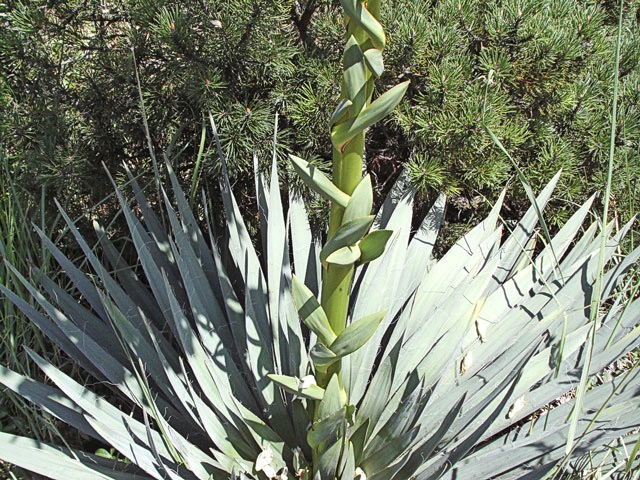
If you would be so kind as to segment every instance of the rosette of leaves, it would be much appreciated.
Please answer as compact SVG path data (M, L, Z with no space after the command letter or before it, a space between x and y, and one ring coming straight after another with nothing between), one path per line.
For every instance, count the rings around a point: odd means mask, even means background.
M66 213L62 212L92 271L81 270L42 233L42 240L79 292L76 299L43 274L35 286L9 266L40 306L38 310L5 287L0 290L94 377L116 392L110 402L66 375L35 353L30 354L54 385L44 385L1 366L0 383L114 450L110 459L0 433L0 458L53 478L285 479L290 475L314 480L476 478L539 478L558 474L589 450L621 441L633 454L615 469L630 472L638 446L639 377L636 369L598 384L553 409L541 410L635 348L640 342L640 304L625 278L637 263L640 248L623 257L617 248L631 225L582 228L593 199L580 207L552 239L541 217L560 175L555 176L516 225L507 226L498 221L504 193L485 220L458 241L439 261L431 258L446 200L441 196L413 234L413 192L400 181L376 214L372 214L371 178L361 177L365 129L388 113L399 101L407 85L396 86L372 102L373 82L381 71L384 34L377 20L379 1L343 0L348 31L342 99L332 119L334 174L332 180L299 158L291 158L300 176L332 204L327 243L315 241L302 203L292 195L284 208L274 154L270 181L257 175L256 196L262 226L259 249L254 246L231 189L221 146L217 144L224 171L220 182L227 228L224 237L214 236L206 207L201 218L195 215L168 161L166 167L170 188L157 181L164 203L154 209L132 175L135 206L117 191L140 265L128 265L99 224L95 225L102 255L96 254Z
M7 289L1 290L49 336L104 385L115 389L112 403L31 353L53 384L42 384L1 367L1 384L120 453L112 460L4 433L0 434L0 459L57 479L199 478L283 478L284 469L303 478L341 479L362 478L540 478L564 460L571 400L540 415L541 408L570 391L578 381L590 330L589 310L599 260L595 223L579 234L591 202L582 206L548 246L533 250L538 216L534 207L505 235L497 204L488 218L456 243L440 261L430 257L444 209L444 198L438 200L415 234L411 235L413 193L398 186L375 217L374 230L394 230L383 255L355 271L348 326L339 336L331 333L315 298L321 286L319 254L300 201L292 197L284 210L275 169L269 185L260 177L257 192L266 229L260 257L248 235L226 177L222 180L228 241L210 237L201 229L171 171L173 194L166 192L162 215L153 212L135 181L136 209L120 197L140 263L140 272L125 263L97 224L102 255L98 257L69 221L69 227L84 251L93 272L81 271L43 235L42 239L74 283L81 303L43 275L38 286L23 281L41 307L39 311ZM615 288L640 255L640 250L618 259L617 246L629 226L616 233L610 224L602 296L610 306L598 316L590 373L595 374L639 344L640 301L627 299ZM579 415L578 440L571 452L572 459L638 428L639 378L635 370L589 389ZM321 353L342 359L342 389L332 380L324 389L310 378L322 363ZM360 329L363 320L383 310L387 313L361 347L343 341ZM537 198L539 209L549 200L557 176ZM306 292L306 301L296 307L298 292ZM328 446L312 465L313 451ZM301 282L292 291L293 269ZM316 411L324 427L311 422Z

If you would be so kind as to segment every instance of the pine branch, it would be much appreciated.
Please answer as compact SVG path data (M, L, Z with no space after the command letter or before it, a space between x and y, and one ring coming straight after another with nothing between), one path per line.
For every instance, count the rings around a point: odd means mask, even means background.
M319 2L316 0L309 0L304 7L300 1L293 1L291 8L291 19L298 30L300 38L305 46L313 48L316 48L315 40L309 37L309 27L311 19L313 15L319 6Z

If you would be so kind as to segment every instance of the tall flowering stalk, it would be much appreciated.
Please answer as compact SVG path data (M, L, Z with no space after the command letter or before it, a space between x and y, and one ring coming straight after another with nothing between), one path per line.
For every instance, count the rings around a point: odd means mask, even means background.
M335 468L346 459L348 447L344 442L347 418L352 411L341 377L341 359L357 350L369 340L387 312L380 312L348 323L349 299L355 268L373 260L382 254L392 232L388 230L370 231L374 217L371 213L373 201L372 185L368 174L363 177L366 129L389 114L401 100L408 86L408 82L396 85L372 102L375 81L382 75L384 68L382 53L386 42L384 30L380 22L380 0L340 0L345 12L346 42L343 59L343 81L340 101L329 122L333 147L333 180L329 179L302 159L292 156L293 165L308 185L331 202L328 237L320 255L323 268L321 302L318 303L311 291L299 280L294 279L294 298L302 319L319 338L312 351L316 384L325 391L314 410L314 425L307 438L314 454L314 476L320 472L322 478L331 478L336 474ZM325 441L330 437L334 443Z

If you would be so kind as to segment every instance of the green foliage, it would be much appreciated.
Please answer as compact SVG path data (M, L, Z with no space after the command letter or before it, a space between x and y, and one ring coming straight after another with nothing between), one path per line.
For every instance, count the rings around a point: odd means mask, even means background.
M134 71L134 52L142 83L151 137L156 145L167 147L178 130L176 170L181 177L192 175L201 123L210 110L219 126L231 176L237 190L251 191L254 149L262 159L270 156L273 114L279 112L278 159L285 161L288 151L323 165L333 156L326 126L337 102L340 80L335 74L342 59L343 23L339 2L238 0L213 3L191 0L179 2L128 0L124 2L37 2L12 1L1 3L0 58L3 69L4 146L15 161L27 165L32 175L19 181L47 185L51 194L92 205L111 192L100 163L105 162L112 172L121 172L122 161L149 168ZM392 119L370 131L371 149L367 163L380 185L405 162L415 187L431 198L441 190L455 197L448 220L484 212L505 185L517 185L512 167L483 130L488 125L539 189L562 167L561 190L548 223L558 226L567 219L566 206L579 204L604 185L613 65L612 55L617 14L609 3L581 0L564 2L544 0L408 2L396 0L382 4L381 19L389 37L385 72L377 84L381 91L406 79L412 80L408 95ZM637 201L639 120L640 48L637 32L638 0L626 1L621 66L621 92L613 190L616 211L626 220ZM200 185L215 185L220 166L210 138L203 153ZM515 219L527 203L520 190L511 197L506 214Z
M294 77L294 57L299 51L292 26L285 26L289 17L289 6L284 2L223 2L210 6L197 1L173 3L137 0L124 2L6 2L1 6L3 27L0 34L0 57L4 71L3 79L11 92L11 104L4 106L3 113L12 113L7 124L16 134L4 140L15 161L28 165L32 173L31 180L49 185L50 192L61 198L79 198L91 206L111 191L102 167L102 161L114 172L122 172L121 162L148 165L145 136L142 128L134 67L139 69L150 132L155 144L167 146L178 130L185 129L175 148L183 153L177 170L191 172L198 147L183 140L199 129L203 115L211 111L223 132L223 146L230 159L229 169L234 178L252 172L254 149L263 157L270 152L274 112L284 101L284 87ZM205 181L220 172L215 149L207 148L204 154ZM280 129L279 149L286 149L287 129Z
M542 407L570 391L579 378L591 326L588 309L598 272L596 225L579 234L592 202L579 209L546 247L535 255L521 248L537 235L538 209L544 209L559 179L557 175L503 242L499 206L437 262L431 259L435 237L443 217L444 202L439 200L411 239L413 195L398 186L376 217L376 226L394 231L382 256L356 271L347 329L320 342L300 324L312 314L318 318L307 325L325 334L331 329L313 292L320 287L319 247L313 240L299 200L291 199L287 224L275 170L270 185L260 176L258 198L268 222L260 259L251 241L226 177L221 178L227 222L226 239L206 240L171 169L172 192L166 191L162 216L155 215L135 181L136 206L119 197L141 265L135 269L124 262L100 227L95 226L104 254L98 258L67 216L68 227L81 246L92 271L84 273L43 236L52 255L64 267L85 302L80 303L42 276L37 287L21 279L45 314L39 312L5 287L1 291L102 383L113 387L113 404L90 391L31 351L31 355L55 386L43 385L0 366L0 382L57 417L116 450L108 459L0 433L0 458L56 479L89 478L280 478L284 468L305 478L339 479L366 478L541 478L563 462L565 442L574 403L572 399L538 416ZM640 258L640 250L618 258L618 245L629 227L608 239L602 296L611 306L599 314L589 374L597 373L639 345L640 300L625 300L617 286ZM578 422L578 441L566 464L568 468L585 453L638 428L638 368L589 389ZM313 379L332 356L342 359L342 383L333 373L323 389ZM307 286L292 290L292 269ZM636 436L624 437L630 452ZM285 247L291 238L292 256Z
M44 217L37 218L42 213L42 205L37 197L23 190L13 179L20 174L11 168L9 160L0 149L0 285L16 292L24 297L29 295L9 267L8 262L24 273L36 268L55 277L50 256L32 230L30 222L44 223ZM23 345L29 345L37 352L48 355L56 365L60 366L66 363L69 370L68 360L29 320L29 319L4 296L0 300L0 364L8 367L20 373L41 380L45 378L23 349ZM10 392L3 392L0 398L0 431L24 435L31 435L41 440L52 440L57 441L61 438L56 425L48 415L43 415L37 408Z
M59 209L81 251L83 265L78 266L40 229L40 241L69 277L75 291L66 291L44 273L27 279L10 262L5 265L14 280L0 292L71 357L113 393L105 399L28 348L29 355L51 381L50 386L0 365L0 384L107 446L93 455L0 432L0 458L52 478L284 479L290 473L313 480L535 478L567 474L588 452L622 441L622 449L637 451L638 368L596 383L587 380L636 348L640 341L640 301L627 278L640 259L640 248L620 255L620 245L633 224L582 227L594 200L583 201L553 237L542 215L561 176L556 174L536 198L525 179L522 152L540 128L552 138L560 129L547 117L571 70L580 68L584 48L555 49L562 36L545 29L542 40L526 43L539 32L526 22L545 10L535 4L464 2L420 6L428 16L411 15L411 21L427 23L455 14L458 21L441 39L453 56L436 62L441 51L413 51L413 40L397 55L414 63L384 73L381 50L386 46L379 1L340 0L348 17L341 100L330 119L334 180L321 173L308 151L293 159L293 167L307 185L333 202L325 246L314 240L303 204L293 195L283 203L277 165L286 149L280 142L296 131L268 127L272 109L288 109L278 82L292 71L293 57L319 52L334 40L335 6L298 3L290 10L277 3L227 4L195 10L140 1L131 5L122 34L135 45L131 62L142 65L142 119L155 173L156 198L151 199L129 169L125 169L136 202L115 188L137 261L129 265L98 221L93 223L101 250L97 253L67 212ZM410 86L401 77L414 79L410 93L416 104L395 114L391 134L400 135L412 155L407 178L427 189L437 185L449 192L484 192L516 172L531 203L517 223L498 220L505 195L501 193L485 220L463 236L437 262L432 255L444 213L444 197L439 197L416 231L412 213L416 192L401 177L375 216L371 175L361 178L366 130L391 112ZM196 147L181 142L179 121L157 138L154 129L169 117L158 117L165 107L181 114L211 110L214 145L219 145L220 161L211 163L204 129ZM231 188L231 179L255 167L255 196L261 233L257 249ZM46 15L16 3L4 46L18 60L16 37L35 33L34 25L61 28ZM214 204L193 211L199 175L218 174L224 212L224 235L216 235ZM187 71L192 62L204 68L208 102L233 100L221 111L200 104L176 83L158 83L176 67L190 87L198 83ZM576 31L604 31L608 10L590 5ZM236 39L210 51L198 34L219 35L218 28ZM269 7L281 23L288 14L296 29L278 31L262 15ZM266 180L256 159L264 149L273 151L270 183ZM550 2L563 27L578 4ZM166 142L164 185L152 144ZM259 54L248 47L259 28L269 41ZM313 37L313 12L325 25L328 41ZM576 397L543 412L550 402L568 394L578 384ZM631 456L609 467L629 472L637 466ZM180 187L181 174L195 169L188 195ZM408 5L395 2L388 17L407 15ZM435 139L443 157L419 149ZM424 77L441 80L422 85L416 67L424 63ZM314 89L300 88L300 99L313 99ZM589 152L610 151L600 139ZM83 17L79 7L61 23ZM222 124L228 136L218 139L215 124ZM288 127L304 115L283 116ZM48 45L64 49L64 35ZM197 105L183 110L183 94ZM195 167L185 160L197 148ZM470 65L455 64L464 52ZM274 136L272 149L260 137ZM171 59L157 60L170 47ZM54 75L62 83L61 61ZM567 72L555 67L568 59ZM624 57L622 68L636 65ZM29 294L39 308L23 299Z
M388 66L391 75L412 78L411 99L404 103L395 118L410 146L409 171L420 188L459 192L469 200L481 192L495 198L497 185L503 185L513 178L513 169L482 128L490 127L538 188L559 169L563 169L559 208L554 209L549 222L558 225L567 219L564 205L583 202L592 191L600 191L605 183L608 135L616 19L601 2L578 1L434 2L426 6L394 0L387 3L387 26L392 35ZM633 92L638 81L638 37L630 32L637 31L637 2L625 2L624 35L621 76L623 112L619 118L615 162L617 172L629 161L638 165L637 107ZM634 199L625 191L639 172L631 174L628 168L618 176L613 187L614 197L620 205L629 205Z

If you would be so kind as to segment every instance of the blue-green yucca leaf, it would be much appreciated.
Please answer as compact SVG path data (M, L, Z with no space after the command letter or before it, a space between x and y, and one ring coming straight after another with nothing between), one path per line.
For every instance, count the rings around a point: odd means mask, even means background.
M356 473L356 466L354 450L353 444L350 442L346 442L345 447L345 451L343 451L341 465L338 470L338 478L344 478L346 479L357 478Z
M345 406L346 398L342 390L338 376L334 373L330 379L325 390L323 397L318 406L317 419L321 421L322 420L329 417L340 410Z
M133 301L118 282L114 280L107 268L98 258L64 210L59 206L61 214L82 250L86 258L98 275L101 282L122 310L131 312L130 318L141 336L145 336L146 328L142 317L143 313L137 311L137 303ZM43 242L57 261L69 274L75 285L89 300L91 306L96 312L104 323L108 324L108 319L102 304L102 298L96 287L87 276L80 271L50 240L40 233ZM155 324L159 328L163 328L162 316L157 307L148 311L152 314L159 314L156 318L160 320ZM115 355L119 354L115 349Z
M319 240L313 236L302 200L296 196L290 195L288 216L291 236L292 258L295 267L296 275L314 294L318 294L321 281L321 266L319 260L319 254L321 247Z
M366 91L365 86L367 82L367 70L363 53L356 38L352 36L347 40L344 52L343 61L344 80L343 84L346 90L347 97L351 102L350 116L354 118L360 113L366 102Z
M445 195L440 195L436 200L423 220L415 234L411 239L406 250L406 256L402 271L403 273L399 280L398 291L403 293L403 297L399 298L392 311L396 312L417 287L433 262L432 254L435 243L444 215L446 200Z
M38 405L46 412L63 421L74 428L86 433L94 438L99 438L99 434L91 427L84 416L81 408L67 397L58 389L41 383L12 371L4 366L0 365L0 383L17 394L21 395L28 400Z
M382 477L381 473L395 461L405 456L407 450L415 440L419 432L419 428L413 428L396 438L379 449L374 451L361 462L362 468L368 474L368 478L375 479Z
M314 451L317 464L313 466L320 475L320 478L334 478L339 467L340 460L344 447L347 428L347 423L348 407L342 407L342 408L326 417L314 423L308 433L307 440L310 446Z
M376 230L367 234L358 245L361 252L359 260L360 265L371 262L379 257L384 251L388 241L393 233L391 230Z
M524 250L536 235L537 215L528 213L503 243L498 224L500 200L485 221L466 235L437 263L430 257L443 212L444 198L440 198L412 238L412 192L397 188L375 219L375 232L393 230L381 256L356 271L350 318L362 318L387 309L387 316L364 323L354 322L338 337L329 329L327 316L309 329L321 332L319 341L303 337L296 309L311 299L311 313L321 314L316 296L320 290L318 249L301 203L293 199L285 216L274 168L269 187L262 179L258 184L258 200L263 217L276 220L263 236L263 250L260 256L252 243L226 178L221 178L230 244L222 245L210 234L207 243L172 171L168 169L174 192L164 194L162 221L152 211L140 188L134 188L144 222L120 196L146 280L137 277L123 261L100 227L95 227L107 257L103 263L73 225L69 225L96 274L89 278L45 239L54 256L68 271L87 302L81 305L46 277L39 282L55 303L28 287L52 321L10 292L2 291L100 378L111 383L138 406L140 417L130 417L39 359L39 365L60 389L44 386L3 369L0 374L3 383L89 435L113 446L154 478L226 478L232 471L251 479L257 455L269 448L273 453L272 466L293 468L291 451L299 446L304 462L325 478L354 478L359 467L371 480L425 478L443 472L444 461L455 463L447 478L506 478L526 476L523 464L535 465L542 473L562 461L570 406L557 407L546 422L531 423L517 435L510 430L538 409L569 391L579 378L589 317L584 308L598 270L598 241L591 226L576 240L590 204L584 204L541 252ZM574 455L637 427L633 422L619 423L638 409L636 375L588 391L578 434L586 431ZM640 336L640 303L615 297L599 321L589 373L596 373L634 348ZM614 234L610 225L604 259L618 262L604 274L602 295L614 294L617 283L637 263L640 249L617 260L617 247L629 226ZM309 370L324 371L338 359L342 361L344 396L337 380L331 379L326 392L308 379ZM307 435L312 402L320 402L323 420L316 421ZM368 228L348 246L365 244ZM550 198L550 187L538 197L539 208ZM107 349L98 339L111 334ZM291 277L292 263L300 278ZM531 347L543 341L531 357Z
M21 311L50 339L58 346L66 351L69 356L89 371L97 378L104 378L104 375L96 368L82 351L77 347L75 342L68 335L64 328L59 327L30 304L2 285L0 285L0 292L15 305Z
M531 206L516 226L511 234L502 247L505 254L503 261L503 266L496 275L494 282L497 284L501 283L506 277L505 272L509 272L517 261L526 242L534 233L534 229L541 218L541 214L544 210L560 177L560 172L558 172L545 187L541 193L535 199L535 204ZM556 263L558 258L553 258Z
M368 382L384 333L399 311L400 305L404 306L410 295L397 289L403 274L402 266L405 262L407 251L406 246L409 241L412 217L412 204L415 191L404 188L402 176L396 183L376 216L375 224L377 228L390 230L394 232L383 255L355 273L354 304L352 318L360 318L386 309L388 313L381 327L374 334L372 341L346 359L345 383L354 403L361 400ZM396 300L397 309L391 303L391 299Z
M527 362L539 347L536 342L528 351L509 372L507 376L496 387L491 394L486 396L475 408L466 411L462 418L462 423L468 424L457 428L454 423L450 426L458 435L452 436L448 447L449 453L444 456L435 458L433 462L428 462L419 468L415 479L426 480L435 477L439 477L447 471L469 452L483 437L493 421L500 415L508 401L520 375ZM481 413L483 422L476 427L469 426L470 420L476 420ZM495 402L499 404L494 406Z
M412 386L412 390L402 401L398 408L397 413L387 421L385 425L371 433L370 439L364 451L364 459L360 463L362 467L373 478L390 478L408 459L407 453L410 446L414 443L420 432L420 428L415 428L415 424L429 398L429 393L423 391L422 384Z
M313 190L326 199L335 203L345 209L351 197L343 192L323 173L318 169L301 158L292 155L288 155L294 168L303 181Z
M92 393L64 374L37 355L31 354L33 358L39 366L64 394L84 411L86 420L99 435L127 458L136 458L137 464L148 473L157 472L154 459L145 441L147 434L144 424L132 418L105 400ZM153 432L153 436L160 453L164 458L171 462L171 453L165 448L159 432ZM201 453L200 460L207 461L214 467L218 465L216 461Z
M357 423L357 428L355 429L353 441L357 448L358 456L361 456L365 445L369 440L373 432L377 427L383 412L393 398L395 391L392 391L393 378L394 378L400 351L400 345L396 345L395 348L389 351L382 360L380 365L370 382L370 386L366 391L363 399L359 404Z
M341 248L354 245L364 236L371 226L375 217L371 215L357 218L343 224L339 227L334 236L329 239L320 253L320 261L325 262L330 255Z
M115 461L108 461L96 455L91 455L84 452L69 450L29 438L19 437L2 432L0 432L0 448L3 453L3 459L13 464L27 469L37 474L56 480L65 480L79 478L90 480L138 480L154 478L146 475L134 465Z
M317 370L326 371L329 366L341 359L332 351L328 347L321 343L316 343L312 348L310 352L310 357L314 364Z
M250 433L242 421L244 408L237 398L245 398L245 405L249 404L250 395L248 391L243 394L247 387L238 382L231 385L229 377L225 372L227 368L233 371L234 367L230 358L220 355L214 357L216 362L207 354L189 325L187 319L167 285L170 297L172 312L176 320L176 326L182 346L189 364L195 375L196 379L206 398L216 409L216 413L222 420L228 435L232 436L230 445L235 448L244 444L249 448L257 446L255 439L249 437ZM235 376L237 380L241 376L236 372ZM237 393L233 390L237 388Z
M354 190L343 214L343 223L347 223L352 220L370 215L373 204L373 192L370 175L368 173L358 184Z
M111 294L121 309L130 310L124 307L124 303L135 304L131 299L136 299L135 303L140 306L138 313L141 325L151 324L156 332L162 326L159 322L163 317L150 291L143 285L132 266L125 262L122 255L109 239L101 225L94 221L92 226L98 237L99 245L105 256L105 265L112 274L116 284L120 284L121 290ZM170 349L169 344L163 339L158 340L166 352ZM107 279L107 290L111 290L108 284L110 279ZM130 317L137 317L132 312ZM174 360L169 361L175 364ZM52 247L47 247L52 251ZM136 318L131 319L135 322Z
M331 133L331 140L336 149L341 149L351 139L390 114L393 109L400 103L409 85L409 80L393 87L379 97L368 106L363 109L356 118L334 126Z
M100 344L97 339L92 339L67 316L48 301L15 270L14 273L36 300L51 319L55 320L55 326L30 305L17 297L11 292L0 286L2 290L11 299L15 301L17 306L37 324L41 330L54 339L58 336L65 339L63 344L68 342L74 345L68 349L71 354L80 353L78 361L89 361L100 374L118 387L127 396L131 395L138 400L142 398L142 392L129 369L121 364L106 350Z
M329 124L330 128L337 123L343 120L346 115L349 111L352 104L350 100L345 98L340 102L331 116Z
M564 446L569 425L565 420L568 413L574 405L572 400L547 412L544 418L533 420L522 426L522 434L518 435L514 432L508 436L509 442L504 444L490 442L456 465L445 478L469 478L473 475L488 476L505 474L503 478L520 478L527 470L543 471L546 466L554 466L564 455ZM609 382L594 388L587 397L586 411L590 411L592 416L601 409L594 425L588 429L591 420L587 417L580 421L578 430L579 434L587 433L578 444L578 455L586 453L592 448L594 441L605 444L614 440L640 424L638 421L624 421L625 416L628 419L638 418L633 412L640 403L637 394L637 384L633 385L639 374L637 369L627 378ZM607 403L617 406L606 408Z
M332 329L328 319L324 311L312 292L301 282L293 275L293 298L302 322L311 330L312 330L325 345L330 345L335 340L336 336Z
M353 322L341 333L329 347L338 357L344 357L354 353L369 341L386 315L387 311L382 311L364 317Z
M324 393L324 389L314 384L304 385L304 382L300 379L283 375L269 374L268 378L281 387L294 394L312 400L322 400Z
M364 58L368 67L376 78L380 77L384 71L384 65L382 53L381 51L375 48L371 48L364 51Z
M267 243L264 249L267 255L266 264L270 315L272 320L272 334L274 338L274 355L278 364L288 363L288 367L278 367L283 371L288 371L298 365L301 359L296 350L291 351L287 342L280 340L280 335L286 335L287 329L292 328L300 338L299 323L295 318L293 322L287 322L287 316L280 313L285 307L280 305L281 299L290 288L288 284L291 277L291 268L289 262L289 244L279 184L277 166L277 157L275 151L277 129L274 133L274 151L272 160L271 179L269 188L267 234ZM277 118L275 124L277 128Z
M415 382L407 387L406 391L402 393L402 399L394 415L383 425L379 424L372 432L370 440L366 445L366 451L369 456L375 456L374 451L383 449L391 444L414 427L430 397L430 392L424 390L424 386L419 382Z
M338 249L326 257L325 261L326 263L336 265L346 266L355 264L361 257L361 251L358 245L354 245L350 246L346 246Z
M372 42L376 48L383 50L386 42L384 31L381 24L378 21L365 7L361 1L357 0L341 0L340 2L350 20L355 21L369 36Z
M411 476L424 463L425 459L430 458L455 420L459 415L464 405L465 396L463 395L451 408L444 417L440 419L439 424L434 430L430 430L423 428L422 440L418 445L414 446L401 465L394 465L394 471L390 473L389 479L400 480Z

